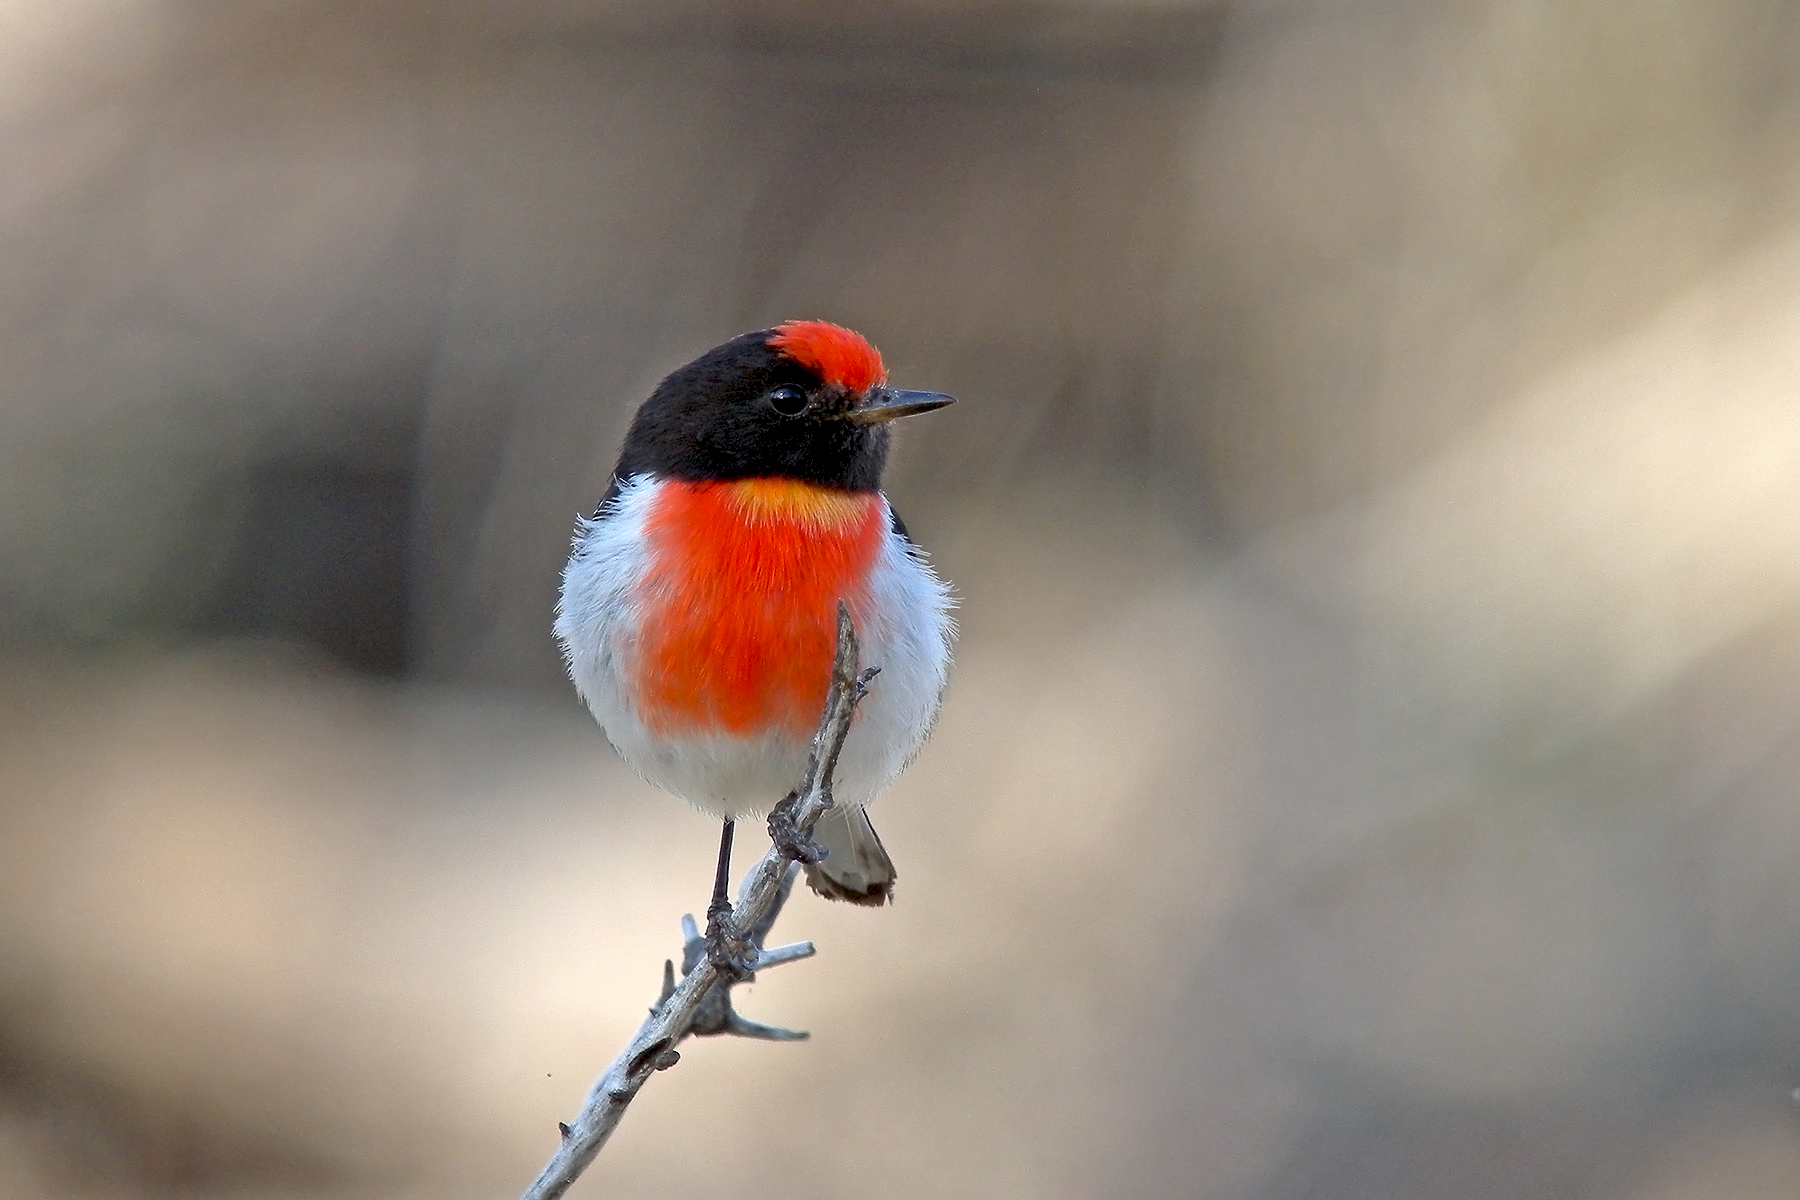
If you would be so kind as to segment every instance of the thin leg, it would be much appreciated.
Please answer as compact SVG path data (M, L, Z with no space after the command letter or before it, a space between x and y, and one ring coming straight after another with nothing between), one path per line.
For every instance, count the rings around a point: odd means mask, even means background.
M732 910L728 897L731 856L735 823L733 819L725 819L722 828L714 887L708 911L709 917L721 913L728 913Z
M729 979L741 980L749 977L753 970L756 954L755 948L735 922L728 892L734 821L727 819L723 824L713 895L707 911L708 921L705 936L706 957Z

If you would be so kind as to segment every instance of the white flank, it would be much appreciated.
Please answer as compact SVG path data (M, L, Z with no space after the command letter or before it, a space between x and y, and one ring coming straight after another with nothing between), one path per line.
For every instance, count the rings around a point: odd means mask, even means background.
M638 643L637 632L643 609L637 591L649 564L642 533L661 481L647 474L627 480L601 519L579 522L574 551L565 569L555 625L576 688L623 757L645 779L713 815L735 818L765 812L799 782L807 760L810 739L779 736L755 738L715 735L671 738L652 734L636 716L625 680ZM918 752L935 718L948 671L954 629L949 588L936 577L921 552L887 528L865 602L854 609L864 665L881 667L846 742L837 775L836 799L852 807L867 804Z

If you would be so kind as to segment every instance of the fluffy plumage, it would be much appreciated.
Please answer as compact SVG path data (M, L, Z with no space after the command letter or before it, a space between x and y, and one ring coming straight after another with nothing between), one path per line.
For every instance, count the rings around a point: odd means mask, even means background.
M767 811L801 779L828 684L838 598L849 603L867 664L882 668L849 733L836 777L837 808L814 833L829 854L807 877L822 895L880 904L891 894L894 868L862 809L916 754L935 718L950 662L952 599L877 488L890 441L881 404L905 398L916 411L949 401L887 391L880 355L858 334L821 322L793 322L729 341L669 375L640 409L627 436L610 490L592 519L579 523L554 625L577 689L620 753L646 780L728 820Z
M800 780L829 680L837 589L822 586L804 558L773 553L755 564L757 587L745 587L743 575L722 587L690 578L706 561L681 549L668 552L653 533L661 513L690 505L683 484L645 475L628 480L597 517L581 524L567 569L556 624L577 689L622 755L645 779L711 814L732 819L764 813ZM874 535L861 581L844 588L867 662L883 669L859 710L840 761L834 794L841 804L859 807L873 798L915 755L931 726L947 676L952 632L950 595L917 548L892 530L885 498L870 494ZM767 645L753 645L757 631L767 631Z

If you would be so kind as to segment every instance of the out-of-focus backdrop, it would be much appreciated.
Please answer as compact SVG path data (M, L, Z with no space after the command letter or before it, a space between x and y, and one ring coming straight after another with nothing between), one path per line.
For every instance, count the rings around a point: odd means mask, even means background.
M715 829L623 768L564 681L547 626L572 520L597 500L628 414L664 372L725 337L790 317L828 317L871 335L900 385L953 391L963 404L907 427L889 491L962 597L960 658L935 739L876 812L903 874L897 906L873 913L796 900L778 933L822 949L749 988L749 1014L813 1031L805 1045L702 1041L648 1088L578 1194L659 1197L1719 1198L1800 1196L1800 13L1784 0L821 3L636 0L7 0L0 4L0 1193L10 1197L469 1197L517 1194L652 997L681 914L705 903Z

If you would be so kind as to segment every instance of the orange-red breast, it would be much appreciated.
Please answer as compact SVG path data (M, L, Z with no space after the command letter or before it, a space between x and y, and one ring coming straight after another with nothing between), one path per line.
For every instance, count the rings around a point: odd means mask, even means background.
M915 755L934 721L950 660L952 600L880 490L893 419L949 405L948 395L890 390L879 352L857 333L822 321L795 321L731 339L670 374L637 411L609 488L592 519L579 523L554 625L576 687L618 751L648 781L727 821L768 810L800 781L827 690L839 597L848 602L866 664L881 668L848 736L835 780L836 803L813 833L828 855L806 873L814 890L833 898L878 905L891 897L895 871L864 809Z

